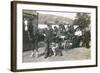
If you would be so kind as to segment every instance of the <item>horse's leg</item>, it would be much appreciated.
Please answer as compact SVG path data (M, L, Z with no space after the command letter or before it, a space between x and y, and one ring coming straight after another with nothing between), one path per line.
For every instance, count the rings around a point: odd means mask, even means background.
M35 57L38 57L38 51L39 53L38 48L38 42L36 37L35 44L35 50L34 48L35 52Z
M34 46L32 42L32 48L31 46L32 50L31 57L34 57L35 53L34 50Z
M55 55L55 51L53 47L52 50L54 57Z
M36 40L34 40L36 41L32 40L32 52L31 57L35 57L37 52Z

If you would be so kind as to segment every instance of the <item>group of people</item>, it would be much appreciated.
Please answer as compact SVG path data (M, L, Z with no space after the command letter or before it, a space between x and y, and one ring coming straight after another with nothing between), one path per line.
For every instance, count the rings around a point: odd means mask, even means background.
M46 37L47 41L46 40L47 44L47 48L45 52L45 58L50 57L48 56L55 55L55 57L58 53L61 57L63 55L62 50L64 49L62 45L62 42L65 40L59 37L62 36L63 36L64 32L65 32L61 25L60 25L58 29L55 25L53 30L52 26L47 24L47 28L45 33L47 38Z
M57 55L58 53L61 57L63 55L62 51L64 50L62 49L66 49L65 45L66 47L66 44L68 49L70 45L70 49L71 48L75 48L81 46L89 47L90 37L90 32L88 31L84 33L82 31L79 27L75 29L73 25L69 25L67 26L69 27L65 28L64 24L59 24L58 26L60 27L54 26L54 28L51 27L53 26L49 24L45 24L47 25L47 28L43 29L43 31L42 33L39 29L35 30L37 32L34 32L34 27L31 23L28 27L28 33L29 39L32 43L32 50L34 51L38 51L38 47L37 46L39 45L37 45L39 41L43 41L46 42L47 45L45 51L45 58L46 58L52 55ZM80 45L80 42L82 42L82 45ZM71 47L70 44L70 42L71 43Z

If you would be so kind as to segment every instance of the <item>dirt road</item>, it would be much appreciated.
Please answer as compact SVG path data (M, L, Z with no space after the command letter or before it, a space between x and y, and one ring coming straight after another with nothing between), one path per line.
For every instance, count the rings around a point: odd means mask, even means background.
M24 52L23 55L23 62L40 62L51 61L49 62L54 61L61 61L74 60L81 60L90 59L91 57L91 49L86 49L88 48L79 47L81 48L76 48L68 50L64 51L66 50L63 51L63 56L58 56L60 55L55 56L51 56L45 59L44 56L45 55L38 57L32 57L31 55L31 51ZM42 50L42 49L41 48L41 50Z

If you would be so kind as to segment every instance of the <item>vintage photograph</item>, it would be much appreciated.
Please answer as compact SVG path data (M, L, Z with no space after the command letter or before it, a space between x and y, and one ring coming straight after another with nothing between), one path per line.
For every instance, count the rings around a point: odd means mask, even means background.
M71 12L53 11L39 10L41 11L33 10L26 10L24 8L22 13L23 15L23 51L22 55L23 53L22 59L23 57L23 63L32 62L41 62L50 61L48 62L54 61L58 61L81 60L91 59L91 13L77 12Z
M43 70L60 69L73 68L92 67L96 67L97 65L97 6L79 5L64 4L52 3L31 2L24 2L16 1L12 1L11 6L11 70L15 72L18 71L26 71Z

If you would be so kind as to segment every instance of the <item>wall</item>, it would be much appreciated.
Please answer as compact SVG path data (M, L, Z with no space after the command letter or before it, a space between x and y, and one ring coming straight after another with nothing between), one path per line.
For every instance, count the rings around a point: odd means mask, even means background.
M0 0L0 73L12 73L10 70L10 33L11 35L10 30L10 7L11 9L10 5L10 1L12 0ZM35 71L34 73L58 73L56 72L61 73L88 73L86 72L95 73L93 72L99 73L100 71L100 64L99 67L85 68L70 69L55 70L41 71ZM98 5L99 7L99 0L98 1L96 0L30 0L33 1L48 2L57 3L61 3L76 4L91 5ZM100 54L100 48L99 50L100 45L98 48L99 56ZM100 40L100 38L99 39L98 37L98 44ZM32 73L34 72L25 72L28 73ZM100 35L99 33L98 36L99 38L100 37ZM100 63L100 57L99 59L99 65ZM98 27L99 29L100 25L98 25ZM100 30L100 29L98 30L99 32ZM99 17L98 20L100 19ZM99 14L98 16L100 16ZM100 13L100 10L99 11ZM99 22L100 24L100 21Z

